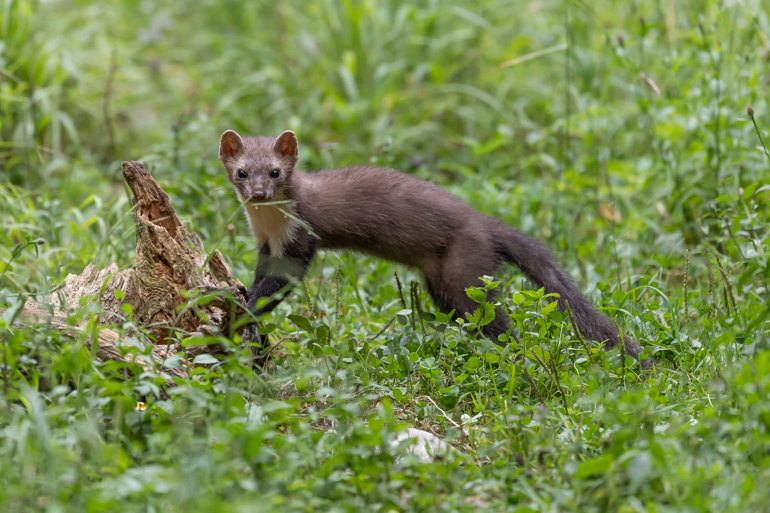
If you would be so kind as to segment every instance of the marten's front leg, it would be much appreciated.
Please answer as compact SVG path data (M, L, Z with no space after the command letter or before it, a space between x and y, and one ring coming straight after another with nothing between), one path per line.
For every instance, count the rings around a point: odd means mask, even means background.
M283 300L290 290L290 284L289 280L285 278L266 275L261 275L258 273L253 283L246 293L247 305L248 310L252 311L254 315L258 316L271 311ZM272 298L265 305L255 308L260 298Z
M272 256L268 244L261 244L255 279L246 294L247 302L247 307L254 315L258 316L271 311L281 302L290 291L294 283L302 279L306 273L316 253L315 242L312 238L300 236L284 249L283 254L279 257ZM259 300L263 298L270 298L266 304L258 305Z

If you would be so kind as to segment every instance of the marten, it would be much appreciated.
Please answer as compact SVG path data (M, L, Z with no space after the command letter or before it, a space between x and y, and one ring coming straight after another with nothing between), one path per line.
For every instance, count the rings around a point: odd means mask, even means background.
M246 292L247 308L258 316L275 308L289 291L291 281L303 277L319 249L350 250L392 261L419 270L429 293L439 311L460 316L473 312L478 305L465 293L468 287L481 285L480 276L494 276L503 263L512 263L547 293L559 294L558 305L561 310L571 309L577 327L585 338L605 343L606 348L616 346L621 335L618 327L583 296L569 275L558 265L555 257L539 241L473 209L451 194L427 182L391 169L367 166L356 166L306 173L296 168L299 157L298 142L294 132L286 130L277 137L243 137L229 129L221 136L219 156L238 197L244 206L250 228L259 245L259 255L254 282ZM483 334L498 344L506 344L497 339L510 330L506 314L498 307L492 321L483 327ZM626 354L638 359L642 350L631 338L623 336ZM651 366L652 358L639 362L646 368ZM266 304L258 306L260 298L268 298Z

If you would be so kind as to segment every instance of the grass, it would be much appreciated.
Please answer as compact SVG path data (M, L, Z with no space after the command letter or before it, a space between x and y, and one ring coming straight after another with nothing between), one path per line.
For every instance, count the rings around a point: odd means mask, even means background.
M770 19L761 2L505 0L210 2L11 0L0 4L0 306L0 509L4 511L621 511L765 511L770 475L770 402L768 158ZM502 301L522 335L522 345L501 350L472 332L483 320L485 290L471 291L482 306L466 331L436 312L411 271L358 255L322 254L304 285L264 321L273 341L283 340L265 373L254 374L235 343L221 364L193 369L164 400L156 372L125 378L120 365L94 363L89 332L68 340L44 326L11 327L25 298L51 291L89 263L131 265L134 242L130 203L119 173L121 160L140 159L164 186L177 210L210 250L218 246L242 281L249 284L256 259L254 244L215 155L220 134L229 127L251 135L296 130L304 170L364 162L394 167L443 186L473 206L547 242L591 298L662 364L657 375L641 375L629 359L577 338L570 321L513 269L485 284L503 290ZM457 460L421 463L388 443L407 425L437 433L466 454ZM88 303L70 311L72 322L88 322L99 308ZM146 350L129 333L130 319L124 327L126 352Z

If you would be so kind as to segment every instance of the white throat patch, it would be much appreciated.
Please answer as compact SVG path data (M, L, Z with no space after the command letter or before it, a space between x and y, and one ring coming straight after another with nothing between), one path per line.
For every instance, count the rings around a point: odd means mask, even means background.
M258 241L269 245L271 256L282 257L286 246L294 237L297 223L283 212L287 212L293 215L293 209L290 204L270 205L257 205L245 204L245 209L248 221L253 234Z

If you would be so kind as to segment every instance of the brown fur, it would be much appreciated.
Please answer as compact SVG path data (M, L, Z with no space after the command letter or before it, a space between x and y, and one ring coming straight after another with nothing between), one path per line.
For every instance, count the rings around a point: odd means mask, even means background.
M247 295L252 308L260 298L271 296L288 287L287 273L301 278L318 249L351 250L379 257L418 269L426 281L428 290L440 311L465 315L478 307L466 294L466 288L480 285L479 277L496 274L503 262L512 262L548 293L560 293L559 305L563 310L568 302L580 331L587 337L614 346L619 340L619 330L609 319L594 309L576 287L567 273L558 266L553 255L534 239L474 210L452 195L431 184L394 170L361 166L307 173L294 169L298 158L297 143L293 133L285 132L278 138L253 137L242 139L230 130L222 136L220 158L242 201L251 209L260 204L252 199L256 193L262 203L280 199L286 202L279 207L289 214L282 225L273 213L269 218L248 212L253 231L261 245L257 277ZM498 310L492 323L484 327L485 334L495 341L508 330L505 312ZM636 358L642 349L625 336L626 352ZM281 300L275 298L257 313L269 311ZM240 168L249 175L245 180L236 177ZM279 170L280 178L270 178L270 171ZM291 232L290 238L275 235ZM643 364L647 368L652 361L649 357ZM291 220L294 215L302 224Z

